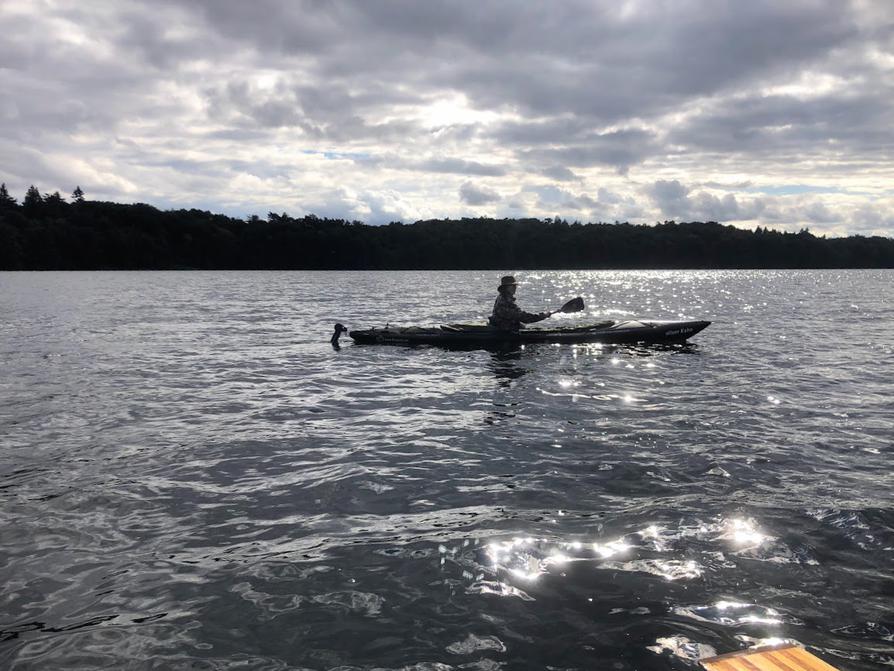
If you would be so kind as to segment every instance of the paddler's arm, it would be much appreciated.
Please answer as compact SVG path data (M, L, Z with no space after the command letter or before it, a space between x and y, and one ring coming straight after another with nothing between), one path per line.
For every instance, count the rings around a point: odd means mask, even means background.
M519 319L522 323L533 323L541 321L549 317L552 313L548 312L534 313L530 313L520 310Z

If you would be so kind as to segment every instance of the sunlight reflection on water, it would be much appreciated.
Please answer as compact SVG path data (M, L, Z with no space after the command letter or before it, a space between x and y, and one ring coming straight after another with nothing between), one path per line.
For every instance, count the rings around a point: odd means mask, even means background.
M639 531L617 538L591 541L584 539L566 540L518 536L507 540L487 542L485 553L489 564L484 566L497 576L502 575L525 582L532 581L571 562L586 562L596 570L626 571L650 573L668 580L681 580L697 578L702 575L704 568L697 560L682 558L691 553L686 544L691 541L703 546L708 542L726 541L717 547L703 547L697 551L701 554L717 556L724 551L751 551L774 539L759 531L753 519L730 518L678 529L652 524ZM789 553L781 552L760 557L764 561L780 562L801 561ZM651 555L669 553L669 558L641 558L637 555ZM456 550L441 546L442 554L456 555ZM506 590L507 595L518 595L512 590Z

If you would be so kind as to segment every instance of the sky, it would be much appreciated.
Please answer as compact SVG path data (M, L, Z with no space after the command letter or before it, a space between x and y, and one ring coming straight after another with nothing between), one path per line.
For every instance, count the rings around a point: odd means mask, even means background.
M0 179L20 201L29 185L67 195L79 184L89 199L150 203L163 209L196 207L241 217L271 212L344 218L373 224L454 217L557 217L584 222L718 221L746 228L809 229L817 235L894 235L894 0L645 0L475 1L121 0L0 0Z

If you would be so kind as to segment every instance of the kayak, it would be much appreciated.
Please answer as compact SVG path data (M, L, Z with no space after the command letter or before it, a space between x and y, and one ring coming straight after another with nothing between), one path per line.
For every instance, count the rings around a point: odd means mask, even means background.
M480 324L453 324L434 327L402 327L394 326L348 331L349 337L359 344L421 345L434 345L450 347L470 347L474 348L514 346L532 343L608 343L613 344L636 343L681 343L711 325L711 321L649 321L629 320L625 321L605 321L583 326L556 328L529 328L516 331L504 331Z

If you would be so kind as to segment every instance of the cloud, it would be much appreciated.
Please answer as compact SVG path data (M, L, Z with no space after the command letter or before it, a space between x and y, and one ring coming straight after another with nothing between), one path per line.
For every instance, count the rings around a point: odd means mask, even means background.
M890 120L894 115L894 85L889 82L847 86L847 94L836 91L806 98L796 95L762 95L757 92L737 96L719 103L692 117L669 133L668 143L685 146L688 151L713 152L753 157L788 156L815 157L834 162L849 159L855 155L882 158L894 154L894 139L889 131Z
M322 194L313 199L304 199L299 204L297 214L315 214L322 217L339 218L346 218L350 220L371 221L378 223L385 223L393 221L406 221L413 220L413 207L399 192L383 190L371 190L356 192L345 189L338 189Z
M542 169L538 172L543 175L556 181L575 181L580 179L580 177L566 167L559 165L554 165Z
M686 187L677 180L659 180L644 190L652 199L662 212L675 211L687 206L689 201L688 196L690 189Z
M494 191L485 187L477 186L471 182L464 182L460 187L459 192L460 200L464 203L475 206L482 205L500 200L500 195Z
M582 137L576 142L569 142L563 146L533 149L521 152L526 160L538 160L548 163L555 163L581 167L607 165L625 173L631 166L641 162L650 155L656 152L658 147L653 132L639 129L627 129L601 134L593 134Z
M7 96L0 100L0 178L17 194L33 183L43 190L69 193L78 182L94 197L165 203L216 203L244 214L313 208L379 223L392 219L460 216L468 205L510 206L514 216L564 216L600 219L712 218L746 225L801 226L807 220L834 232L891 230L894 139L889 126L894 114L894 21L886 0L713 3L695 0L670 3L567 0L558 4L483 2L461 6L443 0L321 3L314 0L160 0L156 3L100 0L94 3L2 3L0 53Z
M764 201L759 198L752 198L744 202L731 193L727 193L719 197L711 193L703 191L695 192L677 180L659 180L643 189L657 207L663 218L690 221L698 220L731 222L738 221L750 221L756 219L765 209Z
M287 78L278 78L273 81L265 80L260 84L247 80L232 80L204 92L206 109L213 120L223 124L262 129L287 129L307 138L349 142L356 139L383 141L410 136L423 132L418 123L408 119L378 121L374 114L401 101L403 97L372 91L356 93L337 86L321 87L295 84Z
M540 211L568 219L588 222L605 221L627 221L634 220L646 214L636 197L625 193L612 191L603 187L598 188L595 193L577 192L552 185L539 185L525 188L524 193L536 196L535 207Z
M894 208L890 201L886 204L865 204L852 209L850 213L847 230L853 234L890 236L894 226Z
M723 193L719 195L707 190L695 189L675 180L659 180L643 187L642 192L654 205L661 219L683 221L716 221L732 223L746 223L751 226L761 225L790 230L808 227L816 233L836 235L843 235L849 232L873 235L890 235L894 221L894 198L888 197L877 199L871 204L864 203L861 196L838 190L770 189L769 193L751 192L744 194Z
M421 161L406 163L407 168L421 171L439 173L449 173L463 175L494 176L502 176L507 174L507 169L498 165L486 164L455 158L434 158Z

